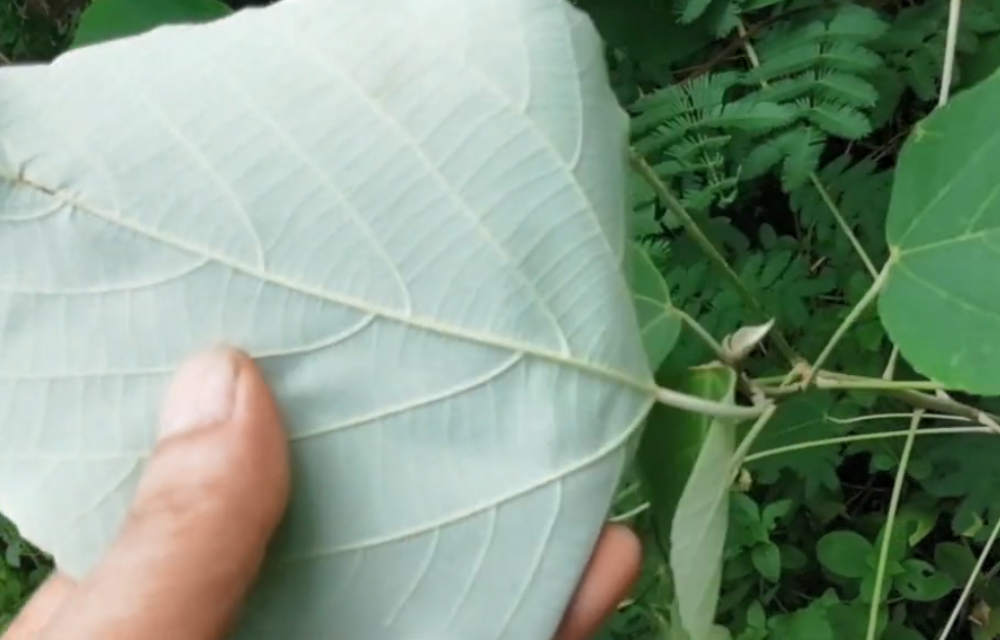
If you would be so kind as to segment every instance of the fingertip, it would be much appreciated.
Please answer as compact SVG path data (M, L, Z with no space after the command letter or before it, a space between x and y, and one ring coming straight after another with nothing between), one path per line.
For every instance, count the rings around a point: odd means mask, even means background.
M38 637L48 640L61 640L66 637L143 638L147 640L218 637L227 628L261 565L269 541L286 508L290 482L287 439L275 399L255 362L245 352L223 345L197 355L180 366L168 390L161 415L160 435L135 492L134 502L115 542L92 572L82 580L74 596Z
M584 640L594 634L625 598L640 574L642 559L642 548L640 540L632 530L621 524L609 524L603 529L580 585L568 608L562 624L556 636L556 640Z

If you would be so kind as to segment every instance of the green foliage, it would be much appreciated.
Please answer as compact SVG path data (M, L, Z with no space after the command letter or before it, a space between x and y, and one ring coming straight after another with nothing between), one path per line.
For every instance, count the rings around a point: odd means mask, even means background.
M232 9L218 0L95 0L82 18L73 38L72 47L74 48L107 41L126 36L137 35L156 27L170 24L203 22L230 14Z
M0 5L0 64L12 62L46 60L62 50L67 44L78 19L80 10L84 5L83 0L53 0L53 6L58 7L58 11L52 9L47 2L36 0L4 0Z
M996 331L973 309L995 306L988 244L995 186L991 142L1000 110L994 98L1000 13L994 2L963 1L952 87L958 93L946 109L932 115L942 89L949 3L655 0L620 3L616 14L601 0L579 0L609 41L608 59L616 92L632 118L633 151L677 200L672 203L644 184L632 189L639 238L663 271L674 303L717 340L765 319L747 305L747 292L764 308L795 353L768 339L740 363L748 382L780 402L774 417L756 434L731 497L717 620L737 640L800 638L916 640L935 638L954 616L963 633L979 638L1000 637L994 615L998 555L990 549L983 568L972 570L1000 520L1000 482L994 480L998 442L955 421L954 410L968 416L1000 405L988 397L949 396L926 407L949 416L926 416L919 427L943 435L920 436L903 466L904 437L915 402L928 398L920 371L956 390L997 393L991 355ZM608 633L614 638L686 638L676 630L676 569L662 552L661 565L648 561L644 578L664 581L657 600L641 596L620 615L633 626ZM717 349L687 325L659 375L671 389L689 389L690 368L718 358ZM654 408L638 458L642 468L677 464L651 434L655 428L672 438L685 420L659 421ZM822 387L802 393L802 376L790 372L790 355L812 361L824 352ZM651 513L631 518L638 530L656 529L666 473L645 480ZM929 250L910 253L899 241L899 227L926 207L925 233L916 239ZM873 279L885 264L892 263L878 311L870 304ZM706 238L739 279L738 288L705 250ZM877 388L887 369L915 387ZM968 246L955 241L976 214L982 217ZM890 509L895 519L886 555L882 543ZM960 604L957 596L972 578L971 598ZM851 327L826 349L849 315ZM744 386L741 397L748 402L754 389Z
M0 514L0 580L0 635L4 631L14 615L32 592L47 576L51 568L50 562L38 551L21 539L12 523Z

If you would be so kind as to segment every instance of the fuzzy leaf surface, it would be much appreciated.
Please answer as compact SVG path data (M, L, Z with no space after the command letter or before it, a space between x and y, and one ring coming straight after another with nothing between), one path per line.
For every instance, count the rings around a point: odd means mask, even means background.
M117 531L153 445L159 400L173 368L191 352L224 339L256 357L282 405L292 449L295 490L288 515L233 637L239 640L550 638L591 553L635 434L652 403L652 378L624 270L627 122L606 81L600 39L585 14L558 0L393 0L389 2L286 0L267 9L241 12L206 25L173 26L71 52L49 66L7 67L0 73L0 270L0 507L71 576L81 576L95 563Z

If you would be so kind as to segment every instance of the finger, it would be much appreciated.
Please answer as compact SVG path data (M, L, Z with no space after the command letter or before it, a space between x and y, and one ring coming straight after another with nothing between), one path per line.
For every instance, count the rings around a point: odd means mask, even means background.
M641 543L632 530L620 525L608 525L603 531L578 589L568 608L554 640L585 640L595 634L626 596L638 577L641 566Z
M184 364L172 383L161 418L161 436L137 489L135 501L115 544L39 636L39 640L177 640L217 640L225 633L260 566L267 543L284 511L289 491L288 452L278 410L257 368L246 355L227 349L215 349Z
M34 640L41 629L46 626L54 615L76 590L76 583L70 578L64 574L56 572L39 587L18 614L3 636L3 640Z

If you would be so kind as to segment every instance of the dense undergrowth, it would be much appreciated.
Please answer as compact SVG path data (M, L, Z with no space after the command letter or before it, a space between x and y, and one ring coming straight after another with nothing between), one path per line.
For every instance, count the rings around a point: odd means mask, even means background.
M675 304L716 337L774 318L781 334L745 364L753 377L782 376L796 357L816 358L844 319L862 299L888 257L885 224L897 154L917 123L939 105L949 9L948 2L844 2L752 0L632 0L625 11L616 0L579 0L596 18L610 46L609 63L619 96L632 115L633 147L733 268L752 298L750 302L708 262L697 233L637 174L633 200L645 241L659 258ZM912 407L877 392L814 390L787 400L760 435L732 493L718 621L737 640L920 640L940 637L1000 513L1000 483L995 472L1000 440L960 430L916 439L909 458L883 577L877 627L868 629L882 538L905 438L909 424ZM1000 3L963 2L951 92L971 86L1000 66ZM893 350L874 308L863 314L825 361L830 371L878 378L888 372L906 380L918 377ZM661 554L650 554L644 583L606 634L608 638L683 638L677 630L670 636L672 585ZM1000 637L998 558L991 556L977 578L950 637L984 639ZM714 358L711 348L688 328L661 372L665 376ZM627 487L619 512L655 541L653 522L636 487ZM854 436L853 441L794 449L824 439ZM943 428L955 423L930 417L924 425ZM974 399L978 406L995 406L994 399Z
M748 375L778 387L792 360L815 358L866 293L887 257L885 225L897 154L917 123L939 105L945 69L953 70L953 93L974 85L1000 66L1000 5L990 0L964 0L958 32L956 63L945 65L949 3L894 0L579 0L609 43L608 63L619 99L631 114L635 172L633 204L638 233L668 281L673 304L716 338L774 319L777 333L745 364ZM978 555L1000 518L1000 439L960 429L922 437L904 448L912 406L888 394L836 387L836 381L788 399L758 438L732 490L718 621L736 640L931 640L947 625L966 582L976 573L951 638L999 639L1000 556L976 567ZM684 640L670 607L675 594L656 521L639 480L628 477L613 514L645 535L648 549L642 581L604 633L605 640ZM81 6L63 2L59 9L15 2L0 6L0 51L7 60L46 59L65 47ZM872 377L918 378L893 348L874 309L864 313L824 362L828 372ZM0 522L0 626L44 574L46 562ZM717 356L711 345L689 325L659 374L664 380ZM887 556L880 563L879 555L896 476L905 457L905 476ZM714 245L742 284L737 287L705 258L706 241ZM1000 409L995 398L962 398L986 409ZM944 430L955 423L929 414L924 424ZM877 626L868 628L872 600L877 600ZM823 446L806 446L831 437L842 440ZM672 204L658 188L679 196Z

